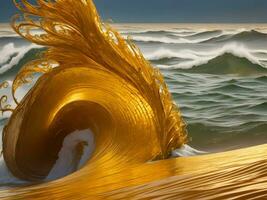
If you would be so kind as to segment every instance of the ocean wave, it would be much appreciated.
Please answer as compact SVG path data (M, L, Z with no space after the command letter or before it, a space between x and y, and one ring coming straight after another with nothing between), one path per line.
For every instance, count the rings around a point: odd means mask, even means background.
M264 103L260 103L249 108L253 110L265 112L267 109L267 102L262 102Z
M250 30L252 31L246 31L240 32L236 34L226 34L222 35L212 38L206 40L201 42L221 42L238 41L246 42L250 41L265 40L267 39L267 34L265 33L254 30Z
M136 30L121 30L120 33L123 34L131 35L132 34L180 34L185 36L193 34L196 34L196 31L184 29L175 30L173 29L167 30L159 29L155 30L151 29L142 30L138 30L134 29Z
M169 50L163 49L157 51L153 53L147 54L144 56L151 61L157 61L158 59L169 58L175 58L173 57L191 59L191 61L187 61L172 65L157 65L158 67L166 69L187 69L188 71L203 72L222 73L226 71L238 72L242 74L250 72L266 72L266 66L262 63L260 59L255 56L249 49L242 45L233 43L224 46L220 49L215 50L208 52L197 52L186 50L175 52Z
M248 29L243 28L237 29L219 30L221 29L208 30L210 29L177 29L173 28L175 29L139 29L121 30L120 33L123 34L131 35L132 34L143 34L141 35L150 34L172 34L175 36L187 37L188 36L203 36L212 34L219 35L219 34L226 35L234 35L239 34L243 32L249 32L253 31L265 34L267 34L267 33L260 30Z
M218 74L233 73L240 71L239 74L246 74L250 71L252 74L265 72L266 65L263 59L255 55L260 54L265 54L266 56L267 50L251 50L244 46L236 43L231 43L233 44L228 44L219 49L207 51L179 50L177 51L165 48L161 48L153 52L145 52L144 54L146 58L155 64L160 68L169 69L188 69L188 72L194 72ZM4 74L15 66L17 67L17 72L23 64L32 59L36 56L37 52L41 51L43 47L35 45L32 45L20 47L15 47L13 43L4 46L0 52L2 56L0 60L0 64L2 64L0 70L0 74ZM171 59L175 59L176 64L166 65L168 60L173 60ZM159 61L164 60L164 63ZM177 63L177 59L180 61Z
M217 91L221 92L220 91L224 93L229 92L237 94L235 93L241 93L239 94L246 92L244 93L251 92L256 92L253 89L240 85L236 83L227 83L227 84L214 88L213 91ZM242 107L243 105L238 105ZM229 70L226 71L229 73ZM248 105L246 104L244 105L246 106Z
M208 37L212 36L213 37L221 35L223 35L223 31L221 30L211 30L209 31L197 32L194 34L187 36L184 37L191 39L189 38L193 38L192 39L201 37L203 38L204 37Z
M3 47L0 51L0 56L1 54L0 61L0 65L4 64L10 60L11 56L17 54L18 52L13 43L9 44Z
M174 44L201 43L206 43L229 42L234 42L232 41L240 42L238 41L247 42L252 41L265 40L267 37L266 33L254 30L240 30L232 31L214 30L210 30L190 32L182 32L178 33L174 31L158 30L137 31L131 32L124 32L130 34L132 38L135 42L154 43Z
M222 127L218 127L217 125L208 124L204 122L198 123L192 123L188 126L188 130L189 130L193 139L188 145L201 149L205 151L214 152L226 151L241 148L262 144L262 141L266 141L267 137L266 136L266 131L267 126L266 122L249 122L244 123L238 127L232 127L230 131L226 128ZM201 135L198 130L202 130Z
M224 45L224 46L218 49L207 51L202 51L184 50L180 50L176 51L164 48L159 49L154 52L149 52L145 53L145 57L149 60L154 60L166 58L182 58L191 59L195 62L198 62L193 60L203 60L203 62L207 62L211 59L215 58L226 53L230 53L236 56L241 57L245 57L255 64L261 64L260 61L254 54L259 52L266 53L262 50L263 51L257 51L248 49L248 48L243 45L235 43L231 43L231 44ZM185 67L187 66L181 67L182 68L190 68L194 66L193 64L192 66Z
M0 63L1 67L0 68L0 74L3 74L9 70L14 66L18 65L23 59L25 59L26 54L31 50L35 49L39 49L43 48L43 47L36 45L31 45L19 47L15 47L14 43L10 43L10 44L5 45L1 51L0 52L1 56ZM30 59L34 59L33 54L32 56L33 58L28 58Z
M125 34L163 34L176 33L171 30L132 30L130 31L120 31L120 33Z
M177 58L190 59L196 59L199 57L193 53L189 51L183 51L177 52L167 49L162 48L158 50L157 50L154 52L145 54L146 59L150 60L151 61L155 61L163 59Z
M230 53L226 53L224 54L212 59L207 62L190 62L190 68L182 68L183 63L177 65L180 67L175 69L180 69L180 70L192 73L199 73L216 74L221 75L226 74L247 75L264 74L262 73L267 74L267 70L266 68L261 66L262 65L255 64L249 61L248 59L244 58L238 57ZM187 65L183 65L185 66L189 66L188 63ZM192 66L191 63L195 63ZM165 67L166 69L166 66L162 66L160 67Z
M267 75L263 75L263 76L258 77L254 80L265 82L267 82Z

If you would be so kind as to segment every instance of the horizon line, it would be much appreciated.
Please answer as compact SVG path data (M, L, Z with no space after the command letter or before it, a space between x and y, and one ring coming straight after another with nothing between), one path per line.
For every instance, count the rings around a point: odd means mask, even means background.
M267 24L267 20L266 22L138 22L140 21L136 22L111 22L106 20L102 20L102 22L112 24ZM0 24L9 24L12 22L6 21L7 22L2 21L0 21Z

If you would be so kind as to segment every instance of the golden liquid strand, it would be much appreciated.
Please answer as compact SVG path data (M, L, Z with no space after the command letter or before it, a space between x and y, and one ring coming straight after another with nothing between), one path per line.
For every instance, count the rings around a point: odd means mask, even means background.
M4 95L0 97L0 114L2 114L2 115L6 112L13 112L13 109L12 109L10 104L6 104L7 102L8 97L5 95ZM4 89L9 87L9 83L7 81L3 81L5 82L0 83L0 90L3 89Z
M22 6L17 5L25 14L25 21L16 25L14 20L13 28L22 36L33 42L49 47L43 56L42 60L32 63L34 67L30 67L31 63L18 74L13 85L13 95L17 88L29 80L29 74L37 72L45 73L18 105L4 131L3 143L5 160L10 170L18 177L29 180L39 180L45 177L55 162L64 137L75 130L91 128L96 137L96 148L92 158L81 170L64 178L48 183L44 183L33 186L12 188L0 192L1 199L147 199L155 198L162 199L238 199L267 198L267 145L225 153L189 158L180 158L147 163L147 161L157 158L165 158L173 148L179 147L186 142L186 131L178 109L173 104L170 95L159 71L152 68L135 46L128 41L124 41L117 32L100 22L93 3L88 0L71 0L45 1L39 0L36 7L24 0ZM38 37L31 33L31 29L37 28L46 32ZM45 60L48 65L58 65L56 69L49 68L42 69ZM40 16L40 21L30 20L30 15Z

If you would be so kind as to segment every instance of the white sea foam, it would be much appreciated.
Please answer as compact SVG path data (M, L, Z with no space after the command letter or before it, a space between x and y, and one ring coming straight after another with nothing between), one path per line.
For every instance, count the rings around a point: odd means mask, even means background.
M164 36L161 37L145 36L134 35L130 37L137 42L155 42L169 44L181 44L192 43L192 44L196 43L200 43L208 40L213 38L213 37L201 39L194 39L176 38L171 38Z
M199 155L207 154L207 152L197 150L193 148L188 145L183 145L182 147L173 151L172 152L172 157L187 157Z
M25 184L26 182L20 180L14 177L8 169L6 165L2 155L0 157L0 186L2 186L14 184ZM2 134L3 126L0 126L0 136L2 139ZM2 150L2 142L0 142L0 150Z
M209 36L216 37L221 36L225 33L223 31L217 30L210 30L212 31L204 30L200 30L196 31L192 31L191 33L172 33L170 34L178 37L186 37L184 38L193 37L191 36L195 37L199 37L199 39L201 38L205 39L209 39L211 37Z
M145 54L145 58L149 60L157 60L167 58L175 58L192 59L196 59L200 56L198 56L189 51L178 51L176 52L172 50L162 48L157 50L156 51L151 53L147 53Z
M63 145L58 155L58 159L47 177L47 180L54 180L72 173L75 167L73 161L76 155L75 154L75 149L78 144L82 142L86 142L86 144L84 147L83 155L82 156L77 167L79 169L85 165L86 163L90 158L91 157L95 147L94 140L94 136L90 129L86 129L88 130L76 131L72 133L67 136L66 137L63 142Z
M0 51L0 56L1 54L0 61L0 65L7 62L13 54L17 53L17 49L18 51L17 47L16 49L13 43L12 43L5 45Z
M0 160L0 187L4 186L13 185L21 184L25 184L27 182L18 179L14 177L8 169L4 161L3 157L1 157Z

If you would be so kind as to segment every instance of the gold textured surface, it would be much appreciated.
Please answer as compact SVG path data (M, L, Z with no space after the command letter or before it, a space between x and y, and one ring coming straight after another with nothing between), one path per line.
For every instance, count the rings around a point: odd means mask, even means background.
M40 183L36 185L13 188L0 191L0 199L149 199L153 198L164 199L232 199L267 198L267 150L267 145L225 153L188 158L167 159L171 151L182 146L186 141L187 132L179 110L173 103L171 96L160 72L154 68L145 60L137 47L129 41L125 41L117 32L100 21L96 10L91 0L62 0L52 1L38 0L35 6L24 0L15 5L24 13L23 20L16 23L18 17L14 18L12 25L15 31L29 41L48 47L41 59L28 63L17 75L12 86L13 97L18 106L14 109L1 107L2 112L13 112L3 134L3 151L5 160L10 171L18 178L33 181L39 181L45 178L55 162L65 136L76 130L91 129L95 135L96 147L92 157L84 168L64 178L47 183ZM44 73L24 98L19 103L15 96L16 90L24 84L30 82L34 73ZM37 30L42 32L36 36Z

